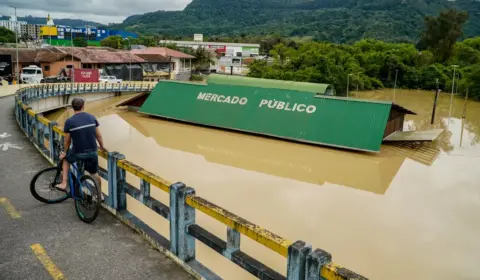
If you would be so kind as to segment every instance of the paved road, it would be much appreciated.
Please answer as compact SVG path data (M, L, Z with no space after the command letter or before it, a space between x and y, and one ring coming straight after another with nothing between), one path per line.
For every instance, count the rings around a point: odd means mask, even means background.
M35 200L29 192L29 181L38 170L47 167L48 163L36 150L25 137L18 127L13 114L13 97L0 98L0 280L48 280L53 278L46 268L63 274L67 279L103 279L107 280L150 279L194 279L165 256L151 248L143 239L102 209L99 218L91 225L84 224L77 218L71 199L59 205L45 205ZM5 144L8 142L16 147L9 146L5 151Z

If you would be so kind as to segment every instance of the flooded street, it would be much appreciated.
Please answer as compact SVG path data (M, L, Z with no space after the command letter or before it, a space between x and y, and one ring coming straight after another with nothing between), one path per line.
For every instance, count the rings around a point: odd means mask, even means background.
M446 129L436 143L421 146L403 147L396 145L384 145L380 154L350 152L165 121L120 109L115 109L115 105L129 98L124 96L87 104L85 109L99 118L106 146L109 150L122 152L131 161L172 182L181 181L194 188L197 194L220 206L292 241L303 240L332 254L335 262L371 279L480 279L480 103L471 101L467 103L466 119L461 119L464 112L464 99L455 98L451 118L449 118L450 95L442 94L438 102L435 124L430 126L434 92L397 90L396 103L419 114L407 117L404 130ZM225 279L255 279L247 273L197 241L197 258ZM242 237L242 249L278 271L285 273L286 259L264 248L246 237ZM128 199L128 209L168 238L168 222L132 199ZM224 239L226 235L225 226L197 211L197 223ZM382 100L392 100L393 90L359 92L359 98ZM46 116L62 124L73 113L69 110L61 110ZM152 189L153 196L168 205L168 194ZM129 182L138 187L138 179L128 177Z

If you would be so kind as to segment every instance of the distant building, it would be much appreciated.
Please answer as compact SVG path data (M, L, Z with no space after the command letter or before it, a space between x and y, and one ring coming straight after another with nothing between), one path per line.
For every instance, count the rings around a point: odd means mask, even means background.
M132 75L132 80L141 81L141 80L156 81L160 79L167 79L171 77L177 79L186 79L190 77L190 68L191 64L189 61L193 56L176 51L164 48L149 48L141 50L124 51L105 47L87 47L83 48L79 47L66 47L47 46L47 47L34 49L18 48L18 55L19 73L24 67L35 65L42 68L45 77L51 76L55 76L64 71L73 68L99 69L103 73L125 80L129 80L131 71ZM12 75L16 74L16 67L17 57L15 48L0 48L0 55L7 55L11 56L12 64ZM139 52L137 55L135 51Z
M34 40L40 39L41 25L33 24L24 24L22 25L21 26L21 34L25 34L32 38Z
M22 25L26 25L27 23L28 22L21 21L17 21L16 17L15 16L11 16L9 20L0 20L0 27L4 27L14 32L22 31L21 30Z
M148 47L150 48L138 49L133 49L129 52L151 63L161 64L165 64L170 68L168 69L162 66L163 69L171 74L173 79L180 80L188 80L190 77L192 66L191 60L195 57L185 53L174 50L162 47Z
M194 41L185 41L161 40L159 44L174 44L178 47L186 47L196 49L201 47L216 53L216 57L214 58L215 64L210 65L210 72L234 74L242 75L248 72L248 68L244 62L250 58L255 58L259 56L260 44L248 43L237 43L215 42L203 42L203 34L194 34Z
M183 41L165 40L161 40L159 44L175 44L179 47L189 47L195 49L202 47L208 49L215 50L220 56L233 57L254 57L259 56L260 44L241 43L211 42L203 42L203 36L200 34L195 34L195 41Z

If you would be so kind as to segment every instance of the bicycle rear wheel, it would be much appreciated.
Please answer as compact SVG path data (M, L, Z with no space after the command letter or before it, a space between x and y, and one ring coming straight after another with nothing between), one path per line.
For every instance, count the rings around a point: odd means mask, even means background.
M75 200L75 206L76 212L78 216L82 221L86 223L90 223L94 221L98 215L100 209L101 203L101 199L97 184L95 180L89 175L83 175L80 179L76 184L76 190L78 190L80 195L78 199Z
M32 179L30 183L30 190L32 195L38 200L44 203L49 204L53 204L62 202L68 198L68 194L59 190L55 188L55 185L60 184L62 180L62 169L58 167L49 167L37 173Z

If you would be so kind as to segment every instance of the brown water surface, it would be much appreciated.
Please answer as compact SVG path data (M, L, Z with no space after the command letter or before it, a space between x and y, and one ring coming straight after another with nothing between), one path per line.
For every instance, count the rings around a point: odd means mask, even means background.
M405 130L445 129L439 140L432 144L405 148L398 145L384 145L380 154L368 154L344 151L165 121L114 108L126 97L121 97L87 104L86 110L98 116L108 149L122 152L130 160L170 181L181 181L195 188L197 194L249 220L293 241L302 240L332 253L334 261L372 279L480 279L480 103L468 101L466 118L462 119L465 101L455 97L451 119L449 115L450 95L441 94L434 126L430 125L434 92L396 90L396 103L416 112L418 116L407 116ZM197 242L197 256L200 261L226 279L254 279L250 275ZM286 260L243 236L242 249L280 272L285 272ZM132 199L128 199L128 208L158 231L168 237L168 222ZM197 222L225 240L225 226L198 212ZM359 99L392 100L393 90L359 92ZM47 115L61 124L72 113L69 109ZM168 196L158 190L152 190L153 196L168 205ZM138 186L138 179L129 176L128 181Z

